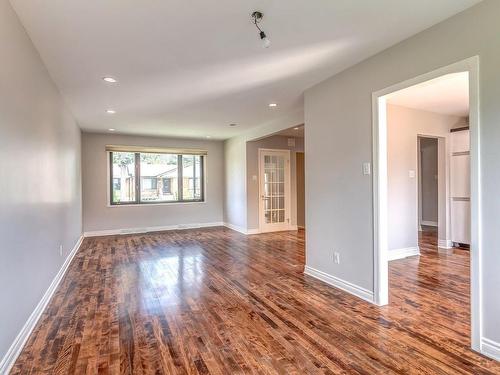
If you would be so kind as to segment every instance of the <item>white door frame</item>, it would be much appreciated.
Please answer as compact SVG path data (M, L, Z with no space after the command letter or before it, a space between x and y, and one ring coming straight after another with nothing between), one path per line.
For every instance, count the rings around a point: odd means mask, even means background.
M291 218L291 171L290 160L291 154L290 150L284 149L274 149L258 148L258 164L259 186L259 195L258 199L259 203L259 233L268 232L290 230L292 229ZM263 185L262 180L262 154L265 152L278 152L287 154L287 159L285 167L285 220L288 220L286 224L281 227L271 231L269 228L265 228L265 224L263 219L264 215L264 207L262 197L263 193L262 189Z
M471 169L471 249L470 253L471 269L471 336L472 350L481 351L482 324L482 285L481 264L482 254L481 229L480 162L480 142L479 93L479 57L475 56L377 91L372 94L373 140L373 207L374 253L374 300L377 305L388 305L388 262L387 187L387 107L386 96L396 91L448 74L462 72L469 72L469 96L470 110L469 114Z

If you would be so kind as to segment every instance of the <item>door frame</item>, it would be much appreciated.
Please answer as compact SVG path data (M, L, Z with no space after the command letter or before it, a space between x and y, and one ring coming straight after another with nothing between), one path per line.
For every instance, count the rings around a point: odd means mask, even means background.
M438 179L437 178L438 192L438 219L436 225L438 232L438 247L442 249L451 249L450 230L450 187L449 178L450 174L449 151L449 143L448 138L442 135L427 133L417 133L417 160L418 158L416 178L417 176L417 231L421 230L422 218L422 195L421 165L420 142L421 138L436 139L437 145ZM443 153L444 157L443 160L440 160L440 153ZM440 214L444 211L444 215Z
M469 116L470 138L471 172L471 249L470 253L471 311L471 345L473 350L481 352L482 322L482 285L481 262L482 258L481 225L481 209L480 150L479 84L479 56L474 56L469 58L430 72L418 76L372 93L373 167L373 234L374 268L374 302L379 305L388 305L388 248L387 201L387 95L405 88L451 73L468 72L469 78Z
M258 198L259 210L259 232L263 233L268 232L273 232L290 230L292 229L291 216L291 151L287 149L278 149L258 148L258 174L259 194ZM263 193L262 171L262 154L266 152L279 152L287 155L287 160L285 168L285 220L288 220L287 224L283 226L283 228L272 230L265 228L265 225L263 216L264 210L262 197Z

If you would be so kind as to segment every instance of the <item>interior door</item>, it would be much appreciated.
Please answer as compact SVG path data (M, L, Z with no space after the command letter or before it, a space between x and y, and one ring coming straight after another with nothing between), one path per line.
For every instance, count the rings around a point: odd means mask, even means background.
M265 232L290 230L290 150L273 150L259 149L259 161L260 207L259 214L260 231Z

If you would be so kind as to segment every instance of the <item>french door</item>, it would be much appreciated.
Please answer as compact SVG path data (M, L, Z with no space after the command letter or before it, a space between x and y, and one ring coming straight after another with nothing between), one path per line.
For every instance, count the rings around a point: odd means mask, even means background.
M290 150L279 150L259 149L259 189L260 195L259 224L261 232L267 232L289 230L291 229L290 216Z

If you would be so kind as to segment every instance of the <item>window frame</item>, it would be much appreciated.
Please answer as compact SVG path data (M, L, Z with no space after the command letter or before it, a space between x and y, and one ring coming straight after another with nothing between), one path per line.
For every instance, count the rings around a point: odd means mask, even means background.
M176 153L137 151L107 151L108 155L108 197L107 202L109 207L130 206L162 205L175 204L205 203L206 177L206 162L207 154ZM145 201L141 200L141 184L142 178L140 174L140 160L141 154L167 154L176 155L178 159L177 165L178 167L178 175L177 173L178 182L179 200L164 201ZM113 202L113 152L129 152L134 154L135 182L134 186L135 192L135 200L127 202ZM182 159L183 155L194 155L200 157L200 199L183 199L183 163Z

